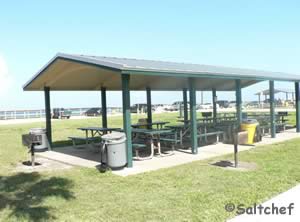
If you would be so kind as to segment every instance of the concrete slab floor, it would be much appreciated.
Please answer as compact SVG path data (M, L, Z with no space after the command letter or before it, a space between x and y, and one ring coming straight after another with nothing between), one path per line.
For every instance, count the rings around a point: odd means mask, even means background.
M194 155L191 154L190 151L185 150L181 150L175 151L174 155L162 157L156 156L150 160L136 161L133 162L133 168L125 168L121 170L112 171L113 174L121 176L128 176L151 171L175 166L192 162L194 161L208 159L214 157L221 156L227 154L233 153L233 145L229 144L218 143L218 144L209 145L198 148L198 154ZM88 167L92 168L99 167L100 163L100 154L96 150L89 147L85 149L81 149L70 147L65 147L63 148L58 148L53 151L49 151L42 153L37 154L45 158L51 159L71 165L84 167ZM247 150L252 149L259 146L277 143L296 138L300 138L300 134L296 133L295 129L287 130L282 133L278 133L274 139L269 136L264 137L262 141L253 146L239 145L239 152Z

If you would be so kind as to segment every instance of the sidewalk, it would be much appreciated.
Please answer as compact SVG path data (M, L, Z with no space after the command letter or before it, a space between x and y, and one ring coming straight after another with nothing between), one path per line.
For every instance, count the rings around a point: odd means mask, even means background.
M262 204L263 207L270 207L271 210L272 208L272 204L278 208L283 207L287 208L286 209L286 215L271 215L264 214L258 215L259 211L257 209L257 214L255 215L248 215L244 214L239 216L237 216L232 219L228 220L228 222L266 222L270 221L273 222L283 222L281 221L288 222L296 222L300 221L300 184L287 191L276 196ZM294 203L293 208L292 210L291 208L291 215L288 215L289 211L288 206L292 203Z

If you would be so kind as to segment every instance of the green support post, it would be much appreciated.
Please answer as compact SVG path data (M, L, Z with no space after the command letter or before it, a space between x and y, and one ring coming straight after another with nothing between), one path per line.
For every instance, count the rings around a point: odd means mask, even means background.
M44 87L45 104L45 109L46 125L46 131L49 144L51 150L52 144L52 133L51 118L51 114L50 97L50 88L48 87Z
M186 124L188 120L188 109L187 94L187 89L183 89L183 98L184 112L184 120Z
M100 107L102 107L101 111L102 117L102 126L103 128L107 128L107 109L106 94L106 88L102 87L101 90L101 102L102 106Z
M276 137L276 132L275 115L275 102L274 104L275 99L274 94L274 81L269 81L269 86L270 102L270 114L271 130L271 137L274 138Z
M213 121L215 125L217 121L217 98L216 89L212 89L212 93L213 109Z
M195 83L195 79L191 78L189 80L190 99L190 115L191 133L191 145L193 155L198 153L197 132L197 124L196 105L196 96Z
M147 105L147 121L150 125L152 122L152 109L151 94L151 90L148 86L146 89Z
M300 95L299 82L295 82L295 95L296 99L295 103L296 107L296 130L299 134L300 130Z
M132 141L131 122L130 103L130 90L129 86L130 76L129 74L122 74L122 88L123 108L123 128L127 138L126 142L127 150L127 167L132 167L133 163L132 158Z
M242 95L241 84L241 80L237 80L235 81L236 85L236 110L237 122L238 128L240 127L242 120Z

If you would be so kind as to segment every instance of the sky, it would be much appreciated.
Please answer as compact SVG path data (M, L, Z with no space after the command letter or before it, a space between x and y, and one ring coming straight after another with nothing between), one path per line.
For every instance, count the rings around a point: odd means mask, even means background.
M44 107L44 97L43 92L24 92L22 86L44 65L58 52L93 55L187 62L205 64L278 71L300 74L300 28L299 1L254 0L248 1L228 0L192 1L160 0L144 1L118 0L103 1L99 0L71 1L40 1L0 0L0 110L23 109L40 109ZM51 107L87 107L100 106L100 92L55 92L51 94ZM153 92L152 103L169 103L182 100L182 92ZM243 89L243 100L247 101L256 100L254 92L268 88L268 83L264 82ZM108 92L108 106L122 106L120 92ZM131 103L145 103L145 93L142 92L131 92ZM218 92L218 99L234 100L234 93ZM293 89L293 83L275 82L275 88ZM204 102L211 102L211 93L207 91L204 95ZM197 102L200 103L200 91L197 95Z

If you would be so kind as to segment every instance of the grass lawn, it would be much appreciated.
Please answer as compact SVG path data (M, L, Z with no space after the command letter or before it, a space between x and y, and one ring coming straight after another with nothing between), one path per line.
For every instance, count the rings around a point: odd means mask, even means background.
M94 169L76 167L69 170L51 172L23 174L14 172L15 164L28 158L27 150L21 144L21 134L27 132L30 128L44 125L40 123L0 126L0 221L42 221L55 219L61 221L180 221L222 221L235 215L224 210L224 204L229 203L251 205L268 199L273 196L294 186L300 182L300 139L289 141L284 143L261 147L240 153L239 157L241 161L255 162L258 166L257 170L249 172L241 172L224 170L207 164L213 160L226 159L231 159L231 156L195 162L171 168L124 178L114 175L109 172L104 174ZM84 120L65 120L53 121L53 136L55 141L66 140L67 136L80 134L76 127L100 124L100 118ZM165 115L154 115L154 119L176 121L177 113ZM120 127L122 122L122 117L111 117L108 125ZM138 117L133 115L133 123Z

